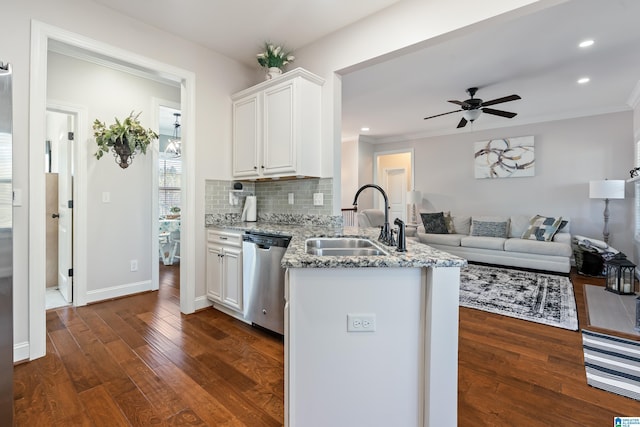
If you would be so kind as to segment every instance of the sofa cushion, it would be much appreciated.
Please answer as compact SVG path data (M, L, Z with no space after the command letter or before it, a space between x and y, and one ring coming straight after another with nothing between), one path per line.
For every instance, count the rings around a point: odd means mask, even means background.
M510 217L510 224L509 237L514 237L521 238L524 233L528 228L530 224L531 215L514 215Z
M504 244L507 239L498 237L474 236L466 236L461 239L460 245L464 247L477 248L499 250L504 250Z
M442 212L438 212L436 213L422 213L420 214L423 224L426 233L441 234L448 234L448 230L445 222L444 213Z
M516 238L509 238L504 244L504 250L508 252L516 252L556 256L563 256L570 257L572 254L572 246L566 243L552 242Z
M468 235L470 234L471 218L470 216L463 216L453 215L452 217L453 233L451 233Z
M471 225L471 236L492 237L497 237L506 238L508 235L509 221L480 220L473 217Z
M460 242L462 237L467 237L466 235L458 234L429 234L418 232L418 238L421 243L430 244L434 244L450 246L460 246Z
M526 239L542 241L551 241L558 229L562 221L562 217L547 217L536 215L531 220L528 229L522 234L522 239Z

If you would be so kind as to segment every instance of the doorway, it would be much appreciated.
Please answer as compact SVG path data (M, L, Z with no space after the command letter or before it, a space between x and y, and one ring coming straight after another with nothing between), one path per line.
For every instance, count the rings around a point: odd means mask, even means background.
M408 150L404 150L380 152L375 152L373 156L374 176L374 182L382 187L388 195L390 211L389 213L390 221L398 217L406 223L408 216L407 192L414 188L414 170L413 166L414 160L413 149ZM374 206L384 211L383 199L375 193Z
M76 118L72 113L48 108L46 114L45 166L46 182L46 285L46 310L68 305L73 302L73 212L72 208L73 192L73 148Z
M160 100L157 107L159 128L157 173L154 188L157 199L154 211L159 222L157 241L158 241L158 265L154 268L159 271L159 285L166 283L169 276L178 280L170 279L170 283L179 283L181 259L182 187L183 170L182 166L181 111L179 104ZM177 289L179 293L179 285Z
M67 48L80 55L102 59L119 66L127 66L155 79L162 78L176 83L180 87L183 124L182 140L186 143L193 137L195 125L195 74L187 70L153 60L137 54L34 20L31 26L31 82L29 124L30 165L29 178L30 187L29 196L29 340L16 351L15 360L40 358L46 354L46 290L46 247L44 243L46 206L46 187L42 153L46 132L44 119L47 107L47 55L51 46L55 45L59 48ZM87 303L86 276L89 266L87 257L88 249L87 233L86 176L88 172L86 144L76 144L77 151L74 192L79 195L75 207L74 230L77 241L74 245L74 265L76 269L74 289L74 303L81 306ZM194 313L199 302L195 294L195 223L193 219L195 208L195 172L186 174L182 182L183 199L181 233L181 251L184 256L179 282L185 284L180 295L181 313ZM185 171L194 171L195 151L187 149L192 145L185 144L183 159ZM87 126L80 126L78 130L77 141L88 141ZM82 123L87 123L85 110L83 117ZM153 256L158 254L156 246Z

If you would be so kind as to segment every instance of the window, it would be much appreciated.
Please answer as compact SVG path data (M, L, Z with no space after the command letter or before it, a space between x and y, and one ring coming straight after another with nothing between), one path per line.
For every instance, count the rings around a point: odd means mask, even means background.
M181 208L181 188L182 162L180 157L171 156L161 152L159 156L159 207L160 211L159 213L161 217L172 214L171 209L175 207Z
M0 132L0 164L10 166L0 168L0 228L12 228L12 171L11 167L12 161L12 155L11 134L2 132Z

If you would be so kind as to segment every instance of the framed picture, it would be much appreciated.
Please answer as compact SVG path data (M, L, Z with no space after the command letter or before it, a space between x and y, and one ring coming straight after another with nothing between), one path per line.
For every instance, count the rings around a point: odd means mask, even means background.
M474 159L475 175L475 179L521 177L530 177L535 175L535 149L533 136L526 136L522 137L497 139L485 141L480 141L475 143L475 155Z

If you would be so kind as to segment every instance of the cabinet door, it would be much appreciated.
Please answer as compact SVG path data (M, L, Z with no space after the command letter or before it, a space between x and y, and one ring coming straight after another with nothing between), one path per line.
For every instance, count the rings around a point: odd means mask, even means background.
M242 311L243 307L242 265L242 250L237 248L225 247L223 255L223 280L222 303L238 311Z
M223 251L221 246L207 245L206 260L206 287L207 297L215 301L222 302L222 276Z
M233 175L237 177L254 177L259 175L263 163L259 161L260 147L262 143L260 120L260 98L259 94L254 94L234 102L233 107Z
M262 173L266 175L296 172L296 155L294 117L295 85L294 80L265 90L264 95L264 101L263 124L264 128L263 155L263 168Z

